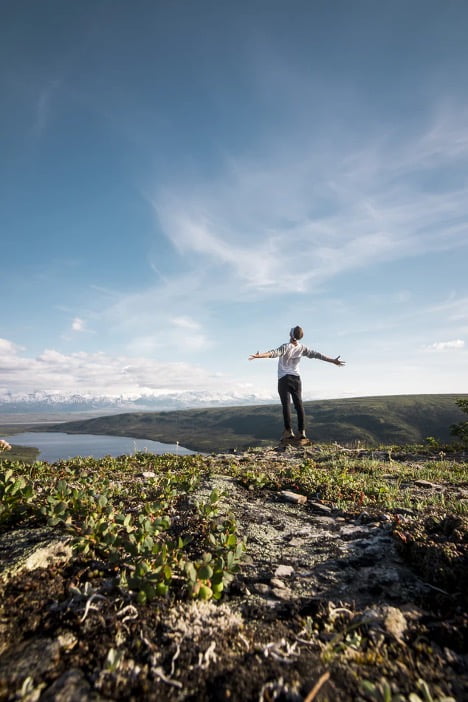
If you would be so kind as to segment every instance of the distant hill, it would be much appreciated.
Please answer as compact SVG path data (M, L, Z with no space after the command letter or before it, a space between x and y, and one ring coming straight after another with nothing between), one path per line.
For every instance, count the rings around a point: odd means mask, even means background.
M467 398L468 395L431 395L427 394L353 398L305 402L308 435L313 441L349 444L359 441L367 445L421 443L430 435L444 442L451 441L450 426L467 418L454 402L458 398ZM274 405L222 407L160 412L134 412L46 426L45 430L78 433L104 434L149 439L172 444L178 443L193 450L207 452L269 444L278 440L282 431L282 417L280 402Z

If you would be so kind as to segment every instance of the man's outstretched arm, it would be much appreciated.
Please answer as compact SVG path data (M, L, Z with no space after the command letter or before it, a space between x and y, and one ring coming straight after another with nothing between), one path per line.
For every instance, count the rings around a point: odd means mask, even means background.
M262 353L256 352L258 353L252 354L248 357L248 360L251 360L265 358L271 358L271 352L266 352Z
M340 360L340 356L334 357L336 358L329 357L323 354L308 348L304 348L304 354L305 356L312 359L316 359L328 362L338 366L344 366L346 362Z
M332 363L338 366L344 366L345 362L341 360L340 361L340 356L336 357L337 358L332 358L322 355L321 354L320 360L326 361L327 362Z

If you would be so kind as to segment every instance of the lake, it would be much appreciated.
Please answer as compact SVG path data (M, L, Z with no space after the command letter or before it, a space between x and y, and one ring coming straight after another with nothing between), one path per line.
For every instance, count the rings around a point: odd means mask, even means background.
M8 442L18 445L37 448L40 452L37 460L53 462L78 456L100 458L107 456L113 456L128 455L143 451L156 454L171 453L181 455L189 455L195 452L175 444L167 444L145 439L105 435L77 434L69 434L57 432L25 432L5 437ZM8 457L6 453L4 457Z

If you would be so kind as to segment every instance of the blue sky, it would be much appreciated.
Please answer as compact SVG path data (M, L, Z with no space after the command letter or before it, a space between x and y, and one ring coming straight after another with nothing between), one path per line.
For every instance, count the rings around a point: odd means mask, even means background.
M250 352L268 350L287 340L289 327L302 324L308 347L347 360L345 369L306 359L301 364L305 398L438 392L468 392L468 42L468 4L459 0L394 0L390 2L334 0L91 1L19 0L2 7L0 66L2 157L0 161L0 222L2 237L0 360L0 395L30 392L120 394L196 392L276 398L276 360L247 362Z

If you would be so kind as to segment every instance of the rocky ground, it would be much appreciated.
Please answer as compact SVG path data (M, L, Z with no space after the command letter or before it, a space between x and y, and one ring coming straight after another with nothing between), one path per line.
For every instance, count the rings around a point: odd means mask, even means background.
M0 565L4 569L0 587L0 700L174 700L287 701L338 700L434 702L468 700L468 520L461 509L456 515L441 511L421 514L404 506L385 510L356 505L346 510L327 500L293 489L276 489L258 481L238 480L244 464L255 468L258 476L284 465L300 466L306 457L320 460L320 448L306 444L252 452L205 457L212 472L191 500L208 496L215 487L225 493L223 509L233 514L248 544L240 571L219 603L181 600L170 596L143 605L114 585L111 567L75 556L56 530L45 526L4 530L0 537ZM454 486L416 479L410 487L414 494L442 493L466 504L468 484ZM406 455L391 460L403 463L417 461L419 457Z

